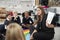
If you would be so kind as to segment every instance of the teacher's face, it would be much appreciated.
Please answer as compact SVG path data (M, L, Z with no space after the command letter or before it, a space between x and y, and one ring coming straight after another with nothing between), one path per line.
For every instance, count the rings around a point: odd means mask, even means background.
M41 9L37 8L37 15L41 15L42 13Z

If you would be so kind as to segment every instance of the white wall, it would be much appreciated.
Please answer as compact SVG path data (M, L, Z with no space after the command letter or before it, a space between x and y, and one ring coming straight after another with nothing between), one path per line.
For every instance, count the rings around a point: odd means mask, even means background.
M35 0L0 0L0 7L5 7L9 10L17 10L18 12L22 12L28 10L32 10L35 3Z

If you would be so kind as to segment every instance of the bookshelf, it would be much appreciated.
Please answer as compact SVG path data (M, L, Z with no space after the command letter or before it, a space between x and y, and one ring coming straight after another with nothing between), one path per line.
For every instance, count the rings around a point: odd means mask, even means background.
M0 6L0 23L3 23L5 21L7 12L5 8L1 8Z

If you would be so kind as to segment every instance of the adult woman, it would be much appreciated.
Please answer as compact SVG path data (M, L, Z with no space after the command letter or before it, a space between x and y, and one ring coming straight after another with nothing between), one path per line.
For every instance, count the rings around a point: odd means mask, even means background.
M6 31L6 35L5 40L25 40L25 39L22 28L21 28L19 24L15 23L12 23L8 25Z
M30 28L28 27L33 24L33 20L32 19L29 15L29 12L27 10L25 13L24 11L24 16L22 20L22 26L26 28Z
M36 27L31 35L31 39L38 40L51 40L54 36L54 26L56 25L55 20L54 18L54 22L53 20L51 24L48 24L47 21L49 21L45 19L47 19L47 16L44 11L42 7L38 6L40 7L37 7L37 20L35 24L37 24L37 27ZM34 27L31 27L31 30L34 30L32 28Z

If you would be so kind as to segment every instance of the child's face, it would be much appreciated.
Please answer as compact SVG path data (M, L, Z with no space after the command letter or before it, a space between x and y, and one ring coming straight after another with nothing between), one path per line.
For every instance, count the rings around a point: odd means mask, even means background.
M9 16L6 18L11 19L11 15L7 15Z
M28 17L29 15L29 13L27 12L25 12L25 17Z
M13 16L16 17L17 16L17 12L13 12Z

